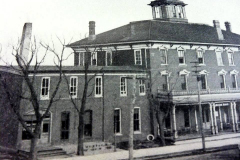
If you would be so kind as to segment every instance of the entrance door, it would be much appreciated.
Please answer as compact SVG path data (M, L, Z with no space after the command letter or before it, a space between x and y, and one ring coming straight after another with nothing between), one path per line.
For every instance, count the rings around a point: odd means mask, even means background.
M210 129L210 115L209 111L210 113L209 108L205 107L203 109L202 115L203 113L202 118L203 116L203 129Z
M50 141L50 115L47 115L49 116L45 116L47 117L43 119L41 131L41 136L39 141L43 144L51 142Z

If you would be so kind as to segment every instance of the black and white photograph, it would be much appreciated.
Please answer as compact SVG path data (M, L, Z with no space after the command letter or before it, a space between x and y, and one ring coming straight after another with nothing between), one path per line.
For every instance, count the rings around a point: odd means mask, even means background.
M0 132L0 160L240 160L240 17L240 0L0 0Z

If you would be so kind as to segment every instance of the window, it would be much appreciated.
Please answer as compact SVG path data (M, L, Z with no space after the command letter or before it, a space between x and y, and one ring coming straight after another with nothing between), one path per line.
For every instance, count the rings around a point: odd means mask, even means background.
M135 65L142 65L142 58L141 51L140 50L136 50L135 53Z
M62 112L61 115L61 139L65 140L63 139L69 139L69 128L70 122L69 124L70 120L70 113L68 112Z
M232 83L232 88L237 88L237 84L236 75L234 74L231 75Z
M173 6L173 17L176 18L177 17L177 13L176 10L177 10L176 6Z
M111 66L112 64L112 52L106 52L106 66Z
M96 76L95 79L95 97L102 97L102 77L100 76Z
M223 66L222 56L222 52L220 51L216 51L216 54L218 66Z
M50 82L50 77L44 77L42 78L41 89L41 99L48 99L49 97Z
M179 6L178 9L179 18L184 18L184 14L183 7L181 6Z
M143 80L139 80L139 95L145 95L145 81Z
M165 49L160 49L161 60L161 64L167 64L167 53Z
M228 53L228 57L229 65L232 66L234 65L234 59L233 52L228 52L227 55Z
M201 88L203 89L207 89L207 86L206 75L201 75Z
M220 86L223 90L224 89L226 88L225 81L225 75L220 75Z
M204 64L203 51L202 50L198 50L197 52L198 64Z
M187 76L191 73L185 69L179 72L180 79L181 87L182 90L187 90Z
M124 77L120 77L120 96L127 96L127 79Z
M121 111L118 107L118 109L115 109L114 112L114 133L117 134L121 134Z
M133 116L134 122L134 132L141 132L141 128L140 130L141 126L140 128L141 124L140 119L140 108L134 108L134 118Z
M184 50L178 50L179 64L185 64Z
M92 52L91 55L91 65L93 66L97 66L97 52Z
M162 75L164 79L163 88L162 86L163 90L164 91L168 91L169 90L168 87L168 75Z
M86 112L85 110L84 117L84 136L88 136L91 137L92 135L92 110L87 110Z
M84 52L80 52L79 55L79 64L80 66L84 66Z
M181 75L181 86L182 90L187 90L187 84L186 75Z
M76 98L77 96L77 92L78 78L76 77L70 77L70 96L71 94L72 98Z

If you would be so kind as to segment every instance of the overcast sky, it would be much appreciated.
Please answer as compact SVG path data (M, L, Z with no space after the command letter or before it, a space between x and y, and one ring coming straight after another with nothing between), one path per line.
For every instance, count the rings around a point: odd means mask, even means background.
M151 7L146 4L150 4L150 0L0 0L1 3L0 8L0 17L1 21L0 30L0 43L3 49L2 54L10 53L10 46L17 43L17 39L21 37L22 28L25 22L31 22L33 25L33 35L35 35L37 39L48 43L53 37L53 39L57 36L69 40L73 38L72 42L84 38L87 33L88 35L88 21L96 21L96 34L127 24L132 21L152 19L152 14ZM224 22L227 21L231 22L233 32L240 34L240 0L183 0L187 3L186 10L188 21L194 23L202 23L212 25L212 20L219 20L222 29L225 29ZM68 64L73 64L71 58Z

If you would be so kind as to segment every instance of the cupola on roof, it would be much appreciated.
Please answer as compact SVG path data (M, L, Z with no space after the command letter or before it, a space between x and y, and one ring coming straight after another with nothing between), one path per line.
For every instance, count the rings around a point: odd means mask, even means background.
M186 4L182 1L178 0L156 0L154 1L153 1L149 4L152 8L153 19L156 19L166 21L171 21L184 22L188 22L186 15L185 8Z

